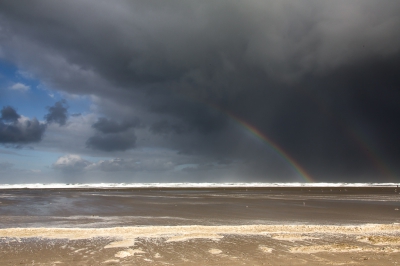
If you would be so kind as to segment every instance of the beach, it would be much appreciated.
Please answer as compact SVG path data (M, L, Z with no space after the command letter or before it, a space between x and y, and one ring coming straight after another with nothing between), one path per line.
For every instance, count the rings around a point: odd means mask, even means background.
M81 188L9 188L0 190L0 264L5 265L350 265L397 265L400 261L400 196L397 186L346 186L249 187L141 187L129 188L125 187L103 188L99 187Z

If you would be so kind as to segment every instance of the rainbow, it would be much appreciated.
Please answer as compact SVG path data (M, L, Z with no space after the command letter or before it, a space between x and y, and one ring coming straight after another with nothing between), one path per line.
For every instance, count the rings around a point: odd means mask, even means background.
M350 139L356 144L358 148L371 163L378 172L389 181L396 181L396 175L372 147L374 146L368 144L368 138L364 135L362 130L354 125L351 126L341 119L340 119L332 112L326 107L327 105L323 104L322 100L320 100L313 95L302 89L301 92L311 100L326 117L330 118L333 123Z
M307 182L313 183L315 181L299 163L279 146L279 145L262 132L252 125L231 112L228 111L217 105L210 103L206 103L211 107L225 114L259 139L260 139L265 143L277 154L285 161L289 164L294 171L303 179Z
M277 143L273 141L266 135L249 123L235 115L218 107L215 107L220 110L226 114L232 119L247 130L260 139L270 147L293 168L294 171L307 182L315 182L313 178L307 172L298 162L280 147Z
M391 170L378 155L373 149L371 145L368 145L368 141L366 137L365 138L362 132L362 131L356 129L355 127L351 128L347 127L347 133L353 140L357 144L359 148L379 172L381 175L390 181L394 181L396 180L396 176Z
M311 183L316 182L299 163L279 146L277 143L272 140L266 135L262 133L262 132L252 125L239 117L225 109L213 103L201 101L203 104L207 105L221 113L225 114L238 124L240 125L259 139L260 139L266 144L280 157L289 164L292 169L305 181ZM197 98L196 101L200 101Z

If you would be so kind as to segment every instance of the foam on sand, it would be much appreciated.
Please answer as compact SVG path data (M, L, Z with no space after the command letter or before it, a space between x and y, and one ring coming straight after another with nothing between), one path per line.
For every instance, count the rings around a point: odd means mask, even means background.
M126 250L120 251L115 254L115 257L122 258L128 257L130 256L134 256L135 254L139 254L146 253L140 249L128 249Z
M373 235L375 236L361 237L357 240L359 241L374 245L399 245L400 247L400 236L379 236Z
M72 240L99 237L104 237L120 239L115 245L124 245L128 243L120 241L125 240L133 241L136 238L154 238L161 237L169 239L172 241L182 241L195 238L202 238L217 239L223 237L223 235L262 235L287 234L302 235L319 233L332 234L339 234L368 235L400 232L400 224L396 223L394 224L373 224L341 226L335 225L250 225L228 226L201 226L197 225L185 226L159 226L96 228L12 228L0 229L0 237L15 238L32 238L36 237L54 239L68 239Z
M214 249L211 249L208 251L210 254L217 255L222 253L222 250L217 249L213 248Z
M135 239L123 239L125 240L111 242L111 243L105 246L104 248L112 248L129 247L134 246L135 242Z
M193 234L189 233L188 234L184 234L175 236L168 237L168 240L165 242L173 242L186 241L192 239L208 239L216 241L217 241L224 236L222 236L217 234L201 234L197 233Z
M337 253L350 252L348 253L361 252L385 253L394 252L399 252L400 250L399 248L393 247L381 247L383 248L373 247L353 245L342 243L343 244L320 245L301 246L295 247L290 248L290 252L293 253L318 253L322 252Z
M291 242L300 241L311 240L318 239L318 238L310 236L299 234L273 234L275 235L271 235L271 238L278 240L291 241Z
M262 252L267 253L272 253L273 249L273 248L268 247L264 245L260 245L259 248Z

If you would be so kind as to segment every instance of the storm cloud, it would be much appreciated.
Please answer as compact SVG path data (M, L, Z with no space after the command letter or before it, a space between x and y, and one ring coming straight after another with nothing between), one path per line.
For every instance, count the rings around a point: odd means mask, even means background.
M46 124L39 122L36 118L30 119L25 117L21 117L12 107L8 106L1 109L0 128L0 143L7 144L23 144L35 142L39 142L41 140L46 128Z
M136 140L136 136L132 133L122 133L118 134L110 134L96 135L89 138L86 143L88 147L94 149L108 152L113 151L124 151L135 147Z
M161 134L163 135L172 133L179 134L186 133L192 129L188 128L185 124L172 123L167 120L161 120L152 124L150 128L149 127L150 132L151 132L155 134Z
M140 125L140 121L139 118L134 118L130 120L126 120L120 123L117 122L110 119L104 118L106 117L100 117L97 122L92 125L92 127L105 134L113 133L117 133L126 131L131 128L136 127Z
M125 120L121 122L117 122L113 120L102 117L91 126L98 131L97 132L96 135L89 138L86 143L88 148L109 152L114 151L125 151L134 148L137 139L132 129L141 125L140 119L136 117Z
M1 111L1 115L0 120L2 120L6 122L16 122L20 117L19 113L18 115L15 109L10 106L5 106L7 107L3 107L3 108Z
M0 21L4 28L0 33L1 56L30 71L49 86L70 94L94 95L105 117L94 123L95 134L86 141L88 148L101 151L125 151L136 147L142 138L137 137L138 120L131 120L139 114L145 128L156 144L189 155L197 155L212 159L225 158L247 162L261 178L268 173L279 175L278 171L265 169L266 161L277 155L265 139L280 147L313 175L319 178L359 178L386 175L373 165L384 164L394 173L399 172L400 147L398 142L400 109L400 15L400 2L386 0L322 1L312 0L288 1L284 0L214 1L152 1L116 1L72 0L67 2L51 1L31 1L22 4L15 1L3 1L0 5ZM63 125L67 122L66 107L57 102L45 120ZM257 129L259 140L247 134L250 128ZM1 123L1 142L5 139L5 123ZM119 110L107 109L107 102L111 102ZM161 143L159 136L170 143Z
M52 106L48 107L48 113L45 117L47 123L56 123L60 125L61 126L65 125L68 117L68 106L66 100L62 100L57 102Z

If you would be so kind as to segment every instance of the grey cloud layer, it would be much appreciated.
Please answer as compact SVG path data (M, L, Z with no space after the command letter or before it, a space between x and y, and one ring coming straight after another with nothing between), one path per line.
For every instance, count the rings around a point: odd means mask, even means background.
M234 157L255 162L261 176L270 170L264 168L263 156L232 124L232 116L242 119L270 137L314 175L322 175L328 171L334 176L360 176L380 174L365 153L365 146L397 171L400 148L397 139L400 127L396 121L400 114L400 77L400 2L385 0L323 1L311 0L289 1L282 0L216 1L83 1L32 1L23 4L6 0L0 4L0 19L5 30L0 32L0 40L3 56L36 75L47 84L73 94L90 94L117 103L121 109L126 109L125 116L100 120L92 126L99 132L87 141L88 147L102 151L125 150L135 147L137 141L129 118L139 109L146 113L160 115L160 119L154 119L148 123L150 132L172 142L169 146L187 154L202 154L209 157ZM147 123L145 114L141 119Z

